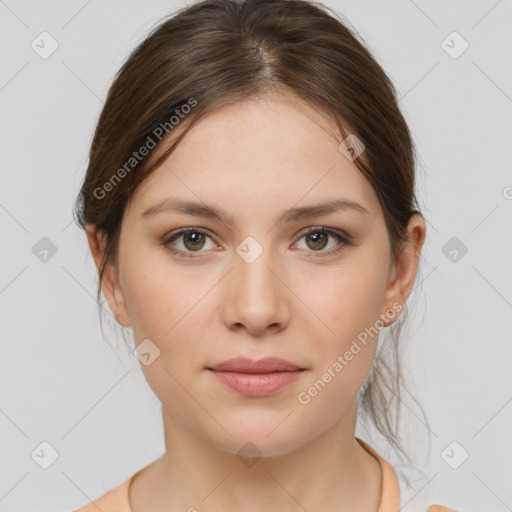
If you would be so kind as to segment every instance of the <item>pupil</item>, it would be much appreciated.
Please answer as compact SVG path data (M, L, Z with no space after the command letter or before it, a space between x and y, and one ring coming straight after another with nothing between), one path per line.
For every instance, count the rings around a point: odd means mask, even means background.
M325 243L322 244L322 241L325 242L325 233L321 232L317 232L309 236L313 241L313 242L316 246L317 249L319 243L321 245L320 249L321 248L325 247Z
M200 233L189 233L187 237L186 238L186 244L188 248L192 248L193 249L202 246L201 241L202 234ZM189 247L190 244L193 247Z

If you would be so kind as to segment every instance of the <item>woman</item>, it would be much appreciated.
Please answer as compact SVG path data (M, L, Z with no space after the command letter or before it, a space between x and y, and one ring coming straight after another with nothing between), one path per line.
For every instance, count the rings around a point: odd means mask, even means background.
M359 414L364 414L399 452L402 446L392 427L390 397L399 393L400 369L392 364L398 347L398 329L390 340L380 341L379 332L384 327L397 327L415 280L427 226L416 204L413 145L390 80L356 36L323 5L301 0L208 0L188 6L160 24L130 55L111 87L94 136L89 165L77 204L77 213L99 272L98 299L104 294L120 325L131 328L144 375L161 404L166 450L162 456L80 511L127 512L259 510L300 510L329 512L398 511L404 503L393 467L354 433ZM432 504L427 512L454 510Z

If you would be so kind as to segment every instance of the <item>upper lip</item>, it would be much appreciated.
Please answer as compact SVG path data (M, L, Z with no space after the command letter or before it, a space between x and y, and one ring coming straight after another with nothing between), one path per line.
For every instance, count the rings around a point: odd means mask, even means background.
M227 371L243 373L266 373L284 371L295 371L304 369L288 361L274 357L267 357L257 360L241 357L237 357L222 362L214 366L207 368L216 371Z

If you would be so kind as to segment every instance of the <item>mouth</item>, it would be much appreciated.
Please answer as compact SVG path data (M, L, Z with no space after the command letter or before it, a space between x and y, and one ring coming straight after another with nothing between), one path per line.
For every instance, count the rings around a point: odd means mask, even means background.
M253 397L269 395L281 389L299 378L306 370L285 371L281 371L266 373L246 373L223 371L218 371L207 369L211 373L224 384L238 393Z
M266 357L258 360L254 360L243 357L238 357L227 360L206 369L217 371L224 371L242 373L260 373L283 372L301 370L306 369L289 361L280 358L272 357Z
M252 397L266 396L276 392L300 378L300 377L307 369L282 359L276 358L266 358L256 361L245 358L235 358L223 362L212 367L207 367L206 370L222 383L233 390L241 394Z

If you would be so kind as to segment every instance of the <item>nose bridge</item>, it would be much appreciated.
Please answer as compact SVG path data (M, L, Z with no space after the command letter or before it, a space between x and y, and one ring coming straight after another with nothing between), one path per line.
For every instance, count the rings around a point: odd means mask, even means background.
M274 296L275 278L269 269L276 265L275 258L272 257L271 250L265 250L252 259L246 259L240 255L235 265L235 273L240 291L244 293L250 292L249 295L255 295L251 291L251 289L259 295L264 292L270 296ZM252 247L248 254L254 251Z
M270 326L283 328L288 321L289 308L287 302L286 288L274 274L279 274L281 267L271 248L265 248L252 237L248 237L239 244L234 255L234 267L230 275L230 292L226 298L223 310L224 314L224 320L230 327L243 325L253 333L260 333Z

